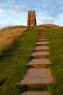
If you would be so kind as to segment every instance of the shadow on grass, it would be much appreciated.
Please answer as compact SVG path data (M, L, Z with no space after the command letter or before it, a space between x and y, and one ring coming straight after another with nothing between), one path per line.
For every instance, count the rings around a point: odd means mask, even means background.
M4 78L0 80L0 86L2 86L5 82L7 78Z

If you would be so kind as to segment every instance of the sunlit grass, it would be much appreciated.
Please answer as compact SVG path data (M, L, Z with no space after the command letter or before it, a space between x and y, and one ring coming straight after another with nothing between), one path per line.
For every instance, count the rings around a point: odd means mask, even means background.
M2 29L0 31L0 55L4 49L5 51L7 47L8 49L9 45L13 44L14 41L16 37L17 37L23 34L23 31L26 31L28 29L25 27L10 27Z
M32 52L35 47L38 37L38 33L37 30L30 29L29 31L25 31L24 34L18 37L17 38L14 42L14 44L10 46L10 49L9 49L4 52L3 53L0 57L0 95L20 95L20 93L27 90L28 89L24 86L20 86L15 84L18 83L22 80L22 79L28 68L26 65L30 60L32 58L30 57Z
M9 31L13 30L14 32L12 32L9 34L12 36L10 36L12 39L14 34L15 40L14 40L14 44L12 41L13 44L10 44L10 48L6 49L0 56L0 95L18 95L22 92L29 90L30 91L42 91L49 90L51 94L52 95L63 95L63 27L60 27L55 25L51 25L47 24L49 25L43 25L35 27L35 29L39 29L46 32L46 33L48 37L50 50L49 49L50 55L49 57L51 61L51 65L47 66L50 68L52 74L55 81L55 83L51 84L47 87L35 88L28 88L25 86L20 86L15 84L21 81L20 80L24 77L24 75L26 72L28 68L26 65L28 61L29 61L31 57L30 57L33 50L36 44L38 38L38 34L37 30L31 29L31 28L27 31L26 32L22 32L19 27L13 27L13 29L11 29L11 27L8 28ZM1 33L0 31L0 38L2 35L6 35L4 33L4 28ZM16 34L15 32L14 29L15 30L16 30ZM20 33L19 31L21 31L21 35ZM25 27L20 27L22 28L23 28ZM11 33L13 33L13 35L12 35ZM25 29L26 31L26 26ZM17 31L16 29L17 28ZM8 32L7 33L8 35Z

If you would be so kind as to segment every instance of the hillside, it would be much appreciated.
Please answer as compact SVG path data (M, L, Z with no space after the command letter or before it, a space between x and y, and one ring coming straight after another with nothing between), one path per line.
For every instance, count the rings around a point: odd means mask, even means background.
M49 51L50 53L50 57L49 55L52 64L48 67L50 68L54 78L55 81L56 82L50 85L49 86L48 88L51 93L51 95L63 95L63 27L61 27L54 25L50 26L52 25L40 25L42 26L38 26L37 29L39 29L46 32L46 33L48 37L50 49Z
M13 44L13 43L16 38L17 37L23 34L23 32L27 30L27 27L21 26L14 26L12 27L8 27L0 30L0 53L1 55L2 51L7 49L7 47L8 49L10 45Z
M35 46L36 41L37 42L38 37L37 33L38 34L37 30L32 29L30 28L27 32L27 30L23 32L22 33L21 28L19 28L17 27L16 33L15 31L13 32L14 31L10 31L14 29L9 30L9 28L7 33L7 35L9 31L11 32L9 36L12 38L12 34L14 33L13 37L17 37L15 35L17 32L18 37L15 39L13 44L9 46L11 47L9 48L7 48L4 53L3 51L2 54L0 56L0 95L18 95L24 90L25 92L26 88L24 87L22 87L18 85L15 84L19 82L20 82L20 81L23 77L25 73L28 68L26 65L27 63L30 59L31 54ZM14 26L13 28L15 29ZM20 31L17 31L18 30Z
M60 26L52 24L45 24L37 26L39 27L50 28L56 28L60 27Z
M48 24L47 24L45 25L36 26L34 30L34 27L33 29L31 28L27 29L27 27L19 26L17 26L5 28L1 30L0 31L0 39L3 39L0 42L0 49L1 47L0 52L0 95L21 95L19 94L25 91L33 91L31 90L36 91L41 91L45 90L50 91L51 95L63 95L63 27L61 27L56 25ZM38 32L37 30L45 31L49 41L49 43L50 51L49 49L50 54L49 59L50 57L51 63L48 67L51 71L54 78L55 83L53 83L46 87L36 88L29 88L25 86L17 85L16 84L17 82L18 84L23 77L29 67L25 65L30 61L31 57L31 55L33 51L34 47L35 48L37 40L38 40ZM2 43L3 41L3 45Z

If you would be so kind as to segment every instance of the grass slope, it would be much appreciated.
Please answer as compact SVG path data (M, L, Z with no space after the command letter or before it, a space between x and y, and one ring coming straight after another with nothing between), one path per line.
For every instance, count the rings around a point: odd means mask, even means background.
M49 55L52 64L48 67L50 68L52 73L55 80L55 83L54 83L50 85L48 86L50 87L48 87L51 93L51 95L63 95L63 27L61 27L55 26L54 28L54 24L52 28L50 25L47 27L46 28L47 25L44 26L42 27L43 26L36 27L39 29L45 31L48 37L50 44L49 43L50 49L50 57Z
M49 69L50 68L55 81L55 83L51 84L47 87L45 86L46 87L36 88L28 88L24 86L20 86L16 85L17 82L21 82L20 81L23 77L28 68L26 65L26 64L30 59L31 57L30 56L32 52L38 38L38 37L37 33L38 34L37 30L34 30L30 29L30 30L26 32L15 40L14 44L10 46L10 49L9 49L5 51L4 51L2 55L0 55L0 95L18 95L22 92L26 90L30 90L33 91L31 90L37 91L48 90L48 88L51 93L51 95L63 95L63 27L61 27L54 25L46 24L48 25L42 25L35 28L38 29L45 31L48 37L50 44L49 42L50 50L50 55L49 57L51 61L51 65L49 65Z
M7 47L8 49L10 45L13 44L14 41L16 37L17 37L23 34L24 33L22 32L27 30L27 27L21 26L12 26L14 27L9 27L1 29L0 32L0 53L1 55L2 51L7 49Z
M23 77L28 68L26 65L26 64L30 59L31 54L34 48L38 38L38 34L37 30L30 29L29 31L24 32L24 34L19 37L15 40L14 44L9 47L12 47L4 52L2 53L4 54L0 55L0 95L18 95L23 91L27 88L16 85L16 83L20 82L20 81Z

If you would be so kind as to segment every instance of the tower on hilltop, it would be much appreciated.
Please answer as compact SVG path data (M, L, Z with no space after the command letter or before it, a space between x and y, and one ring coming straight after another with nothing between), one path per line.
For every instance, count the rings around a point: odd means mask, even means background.
M28 15L27 26L32 26L32 27L36 26L36 18L35 11L28 11Z

